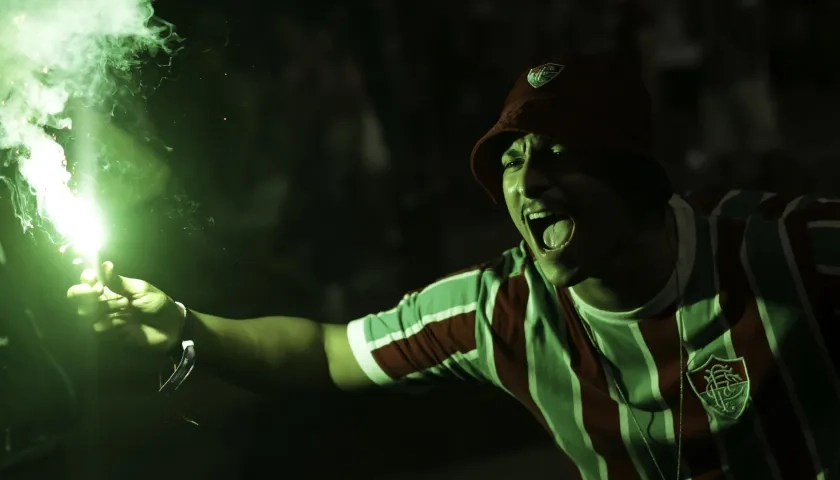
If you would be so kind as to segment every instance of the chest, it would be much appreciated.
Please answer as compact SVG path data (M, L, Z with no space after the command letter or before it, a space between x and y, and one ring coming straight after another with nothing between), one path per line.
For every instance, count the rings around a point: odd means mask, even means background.
M840 388L834 363L822 338L817 320L796 305L735 297L728 293L655 318L623 325L606 325L584 320L562 305L556 316L533 317L527 326L528 388L535 414L543 417L558 446L583 467L601 475L604 468L625 466L636 471L654 471L658 468L677 468L677 457L693 472L722 472L724 468L749 474L763 468L770 479L779 471L802 479L821 469L840 453Z

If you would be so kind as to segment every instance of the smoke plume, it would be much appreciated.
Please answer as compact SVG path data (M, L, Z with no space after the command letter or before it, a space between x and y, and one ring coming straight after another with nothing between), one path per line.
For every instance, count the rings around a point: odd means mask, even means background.
M92 106L107 104L121 86L121 80L131 76L145 55L159 53L168 54L170 41L174 38L171 26L154 18L151 0L1 0L0 5L0 149L6 152L6 167L12 167L17 174L3 178L12 189L17 215L25 230L46 221L63 242L88 243L90 248L96 248L97 217L94 203L77 189L67 165L64 149L57 139L56 133L74 126L68 112L69 101ZM79 166L96 159L73 158ZM96 152L86 152L93 158Z

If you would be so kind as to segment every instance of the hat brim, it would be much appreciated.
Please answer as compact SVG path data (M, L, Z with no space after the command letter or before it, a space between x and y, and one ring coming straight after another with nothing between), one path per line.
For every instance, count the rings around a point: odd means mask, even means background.
M473 149L470 163L473 176L496 204L504 204L504 199L501 181L503 166L501 162L501 156L517 138L532 133L524 129L516 128L497 124L489 130L476 144Z
M569 108L568 102L564 103L543 99L531 99L509 110L476 144L472 151L470 164L473 175L495 203L499 204L504 203L501 156L517 138L530 134L546 136L566 146L590 150L608 149L612 151L622 151L647 155L651 154L648 142L644 138L624 137L622 141L604 145L603 137L617 136L622 139L621 133L614 130L618 127L605 120L611 117L608 111L599 111L593 108ZM586 112L585 115L570 115L571 112Z
M573 138L583 139L583 135L577 132L575 119L564 118L563 109L550 99L533 98L510 109L476 144L471 154L471 169L475 178L496 204L504 203L501 181L502 166L501 157L516 139L529 134L540 135L552 138L566 145L583 143L579 141L572 141Z

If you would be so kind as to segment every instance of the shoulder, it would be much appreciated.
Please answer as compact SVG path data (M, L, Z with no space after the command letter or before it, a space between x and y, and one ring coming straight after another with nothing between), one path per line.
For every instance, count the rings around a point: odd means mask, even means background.
M774 220L800 220L804 219L813 220L840 217L840 199L815 195L780 194L771 192L744 190L726 190L722 191L711 191L693 192L683 197L697 215L712 217L724 217L731 220L749 220L753 219Z
M489 287L494 284L503 283L514 277L522 275L526 269L534 263L524 243L507 250L497 257L450 273L423 287L408 293L410 294L425 294L437 291L442 291L454 289L480 289Z
M791 268L796 276L810 277L814 269L827 269L826 265L840 265L840 199L826 196L782 194L763 192L734 190L723 192L705 192L689 195L684 198L697 215L716 225L718 257L731 257L732 262L743 263L754 269L776 274L784 268ZM779 266L772 273L769 269L772 265ZM730 251L732 255L724 255L720 252Z
M524 312L532 295L542 296L548 293L540 273L527 246L522 241L519 245L503 252L496 258L453 273L438 280L417 291L415 305L425 306L436 305L439 310L442 305L467 305L471 311L475 311L476 319L483 324L498 324L503 319L518 317L518 312Z

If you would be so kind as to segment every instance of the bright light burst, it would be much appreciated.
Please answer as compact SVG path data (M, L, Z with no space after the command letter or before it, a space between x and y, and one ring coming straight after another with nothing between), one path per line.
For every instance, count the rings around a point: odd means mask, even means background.
M63 148L50 137L44 135L29 141L29 154L25 161L19 163L20 172L27 181L35 197L40 214L49 220L62 240L88 262L96 262L96 256L103 245L105 235L98 210L93 198L79 196L68 186L72 176L65 167Z
M0 0L0 149L10 152L9 160L17 167L23 182L16 183L5 180L18 196L30 195L34 200L34 209L27 209L31 201L18 202L16 213L25 230L38 223L34 221L39 217L49 222L62 242L68 244L88 262L93 262L105 239L100 213L88 190L78 193L74 189L64 150L49 131L71 128L72 122L67 110L68 102L74 99L89 107L108 104L117 90L114 74L124 75L132 72L142 52L162 50L168 52L167 41L172 38L170 25L160 22L158 26L151 26L153 11L150 0ZM94 178L98 152L86 151L76 162L88 177Z

